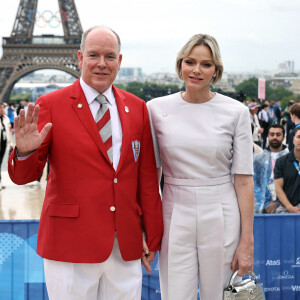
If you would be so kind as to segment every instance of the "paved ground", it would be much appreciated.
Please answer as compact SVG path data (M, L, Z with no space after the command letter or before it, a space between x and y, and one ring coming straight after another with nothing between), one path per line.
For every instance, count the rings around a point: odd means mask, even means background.
M46 184L46 170L44 170L42 178L41 183L36 185L32 184L29 184L21 186L14 184L10 179L7 170L7 166L8 156L6 152L2 165L2 184L6 187L0 191L0 220L11 220L16 219L20 220L25 219L39 219L42 207Z

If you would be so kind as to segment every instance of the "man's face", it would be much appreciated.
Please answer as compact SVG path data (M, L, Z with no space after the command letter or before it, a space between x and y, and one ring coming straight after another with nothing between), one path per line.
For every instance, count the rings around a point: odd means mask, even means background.
M79 65L82 70L82 77L84 82L99 92L102 93L110 87L114 81L121 64L122 56L119 52L119 47L117 37L109 30L102 28L97 28L88 33L83 51L78 51L78 55Z
M268 135L269 145L274 148L278 148L281 147L282 144L284 139L284 136L281 128L270 128L269 131Z
M295 150L300 151L300 130L298 130L295 135L293 141Z

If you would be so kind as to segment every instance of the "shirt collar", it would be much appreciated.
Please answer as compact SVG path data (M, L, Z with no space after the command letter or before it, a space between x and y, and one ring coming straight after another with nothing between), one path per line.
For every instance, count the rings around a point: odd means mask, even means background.
M80 84L85 95L87 101L89 105L90 105L99 94L99 92L94 89L90 86L86 84L82 78L81 76L80 79ZM113 93L112 86L110 86L107 90L102 93L107 99L110 105L114 106L115 104L115 98Z

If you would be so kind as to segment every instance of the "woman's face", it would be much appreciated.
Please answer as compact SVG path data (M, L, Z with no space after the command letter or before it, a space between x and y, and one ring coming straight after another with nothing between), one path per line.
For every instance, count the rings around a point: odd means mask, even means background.
M213 75L214 75L216 70L215 65L213 61L211 50L207 46L203 45L196 45L192 50L188 56L183 59L181 66L181 70L182 78L185 83L187 89L198 89L196 90L208 89L209 91L209 86Z

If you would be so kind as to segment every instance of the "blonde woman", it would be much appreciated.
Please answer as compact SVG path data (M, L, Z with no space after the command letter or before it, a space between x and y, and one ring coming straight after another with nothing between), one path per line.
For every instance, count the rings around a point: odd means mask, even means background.
M218 82L222 78L223 68L219 48L215 39L209 35L197 34L190 39L178 53L176 65L177 74L185 83L185 91L152 100L148 104L159 176L164 173L163 205L164 233L160 255L160 280L163 300L197 300L198 283L201 300L222 300L223 287L227 285L233 270L237 270L240 277L253 269L253 214L254 208L252 146L252 135L248 108L236 100L211 91L210 85ZM234 173L234 184L231 178Z

